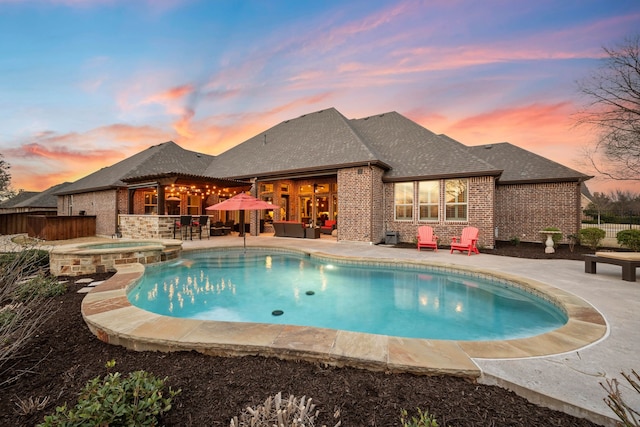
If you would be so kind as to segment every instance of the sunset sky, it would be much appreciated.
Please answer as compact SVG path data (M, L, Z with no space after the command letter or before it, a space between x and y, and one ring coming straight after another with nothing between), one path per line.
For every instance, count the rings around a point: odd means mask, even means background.
M613 47L640 33L640 0L560 0L306 1L120 0L0 0L0 154L11 165L12 188L38 191L63 182L76 180L158 143L172 140L187 149L216 155L282 121L333 106L350 119L397 111L436 133L444 133L468 145L506 141L588 174L595 174L584 164L582 152L595 135L590 129L574 128L575 115L583 102L576 83L598 69L605 47ZM587 184L592 192L634 188L633 184L592 179Z

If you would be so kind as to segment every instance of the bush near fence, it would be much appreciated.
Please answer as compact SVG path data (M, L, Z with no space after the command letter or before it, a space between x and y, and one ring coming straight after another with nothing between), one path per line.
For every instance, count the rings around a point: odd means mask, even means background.
M584 210L583 215L582 228L596 227L604 230L606 234L606 238L610 238L615 239L618 232L625 230L636 229L640 230L640 212L630 211L626 212L604 211L598 212L594 210Z

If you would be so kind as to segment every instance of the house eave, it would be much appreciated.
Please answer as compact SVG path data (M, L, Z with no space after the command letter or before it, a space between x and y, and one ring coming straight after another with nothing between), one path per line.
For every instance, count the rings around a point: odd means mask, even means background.
M469 172L463 172L444 174L423 175L403 176L395 176L391 177L385 176L382 177L383 182L404 182L408 181L431 180L443 179L462 178L485 176L494 176L499 177L503 170L493 170L491 171L484 171L468 173Z
M511 180L497 180L497 185L509 185L532 184L557 183L560 182L572 182L581 183L594 177L592 176L581 176L579 177L550 178L538 179L533 179Z
M127 187L123 185L117 186L119 185L107 185L109 186L104 186L89 188L85 188L80 190L74 191L64 191L53 194L56 196L63 196L75 194L81 194L94 192L98 191L117 190Z
M240 175L231 177L232 179L239 180L244 180L256 178L261 179L268 179L287 178L285 179L308 177L335 174L341 169L345 169L357 167L373 166L377 166L385 170L392 169L389 165L376 159L375 161L366 161L345 163L323 167L317 167L301 168L282 171L263 172L247 175Z
M153 181L165 183L169 180L176 184L180 181L193 182L211 182L213 181L218 185L225 187L237 187L250 185L250 183L245 181L229 178L223 178L201 175L189 174L173 172L167 172L163 173L153 174L148 175L129 177L121 180L129 185Z

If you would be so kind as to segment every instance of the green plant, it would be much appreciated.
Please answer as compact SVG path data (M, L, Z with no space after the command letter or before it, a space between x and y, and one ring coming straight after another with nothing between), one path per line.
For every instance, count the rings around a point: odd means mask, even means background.
M429 414L427 410L423 411L419 408L417 408L418 416L414 416L409 419L407 411L404 409L401 410L400 420L403 427L439 427L437 421L433 415Z
M629 230L622 230L616 234L617 241L620 245L629 249L634 252L640 252L640 230L631 229Z
M21 301L25 301L35 297L43 297L48 298L65 294L67 289L65 284L58 281L56 278L47 276L43 274L38 274L37 276L28 278L18 282L14 295L16 300Z
M520 238L517 236L512 236L509 241L514 246L518 246L521 242Z
M273 426L286 427L313 427L315 419L319 412L314 410L315 406L310 398L308 400L304 395L301 399L291 395L287 400L283 400L280 392L274 396L268 397L264 403L256 408L247 407L239 417L234 417L230 423L230 427L269 427ZM340 413L339 409L334 412L334 418L339 418ZM341 422L339 420L335 427L341 426Z
M44 270L48 266L49 260L48 251L36 249L26 249L19 252L7 253L0 255L0 372L6 364L14 363L13 357L23 349L34 335L38 333L39 328L59 306L50 296L57 295L65 292L65 286L49 279ZM15 381L22 375L31 371L28 369L23 369L0 380L0 386Z
M20 252L5 253L0 256L0 270L4 270L8 268L19 268L21 275L31 275L49 267L49 251L38 249L26 249Z
M603 229L592 227L580 229L580 242L584 244L590 248L594 250L600 246L601 242L606 236L606 232Z
M562 233L554 233L552 234L552 238L554 245L554 247L557 247L563 236ZM556 227L547 227L542 230L544 231L549 231L560 232L560 229Z
M12 323L16 316L16 313L13 305L6 305L0 309L0 331L2 331L9 327Z
M66 404L56 408L55 414L46 416L40 427L67 426L157 426L159 421L158 417L170 410L172 398L182 391L168 388L168 397L164 397L164 384L166 379L159 379L144 371L136 371L131 373L125 378L118 372L107 374L103 379L99 377L89 380L80 394L76 405L72 408L67 408ZM112 367L115 363L108 362L107 368Z
M608 394L604 400L607 405L618 417L622 421L622 425L626 427L640 427L640 408L634 408L624 400L620 391L619 391L617 379L613 378L612 380L606 380L606 384L599 383ZM623 372L621 374L636 392L640 394L640 377L636 371L632 369L632 374L630 375Z

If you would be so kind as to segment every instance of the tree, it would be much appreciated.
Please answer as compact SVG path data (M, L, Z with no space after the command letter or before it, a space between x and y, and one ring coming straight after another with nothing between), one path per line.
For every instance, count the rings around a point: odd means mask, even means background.
M9 172L10 166L3 158L2 154L0 154L0 201L7 198L14 194L10 189L11 176Z
M578 124L594 126L598 131L598 139L594 146L586 152L588 160L599 173L611 179L620 180L640 180L640 34L632 38L627 38L624 43L614 48L604 48L605 56L601 67L588 78L578 83L580 92L587 97L587 103L578 116Z

